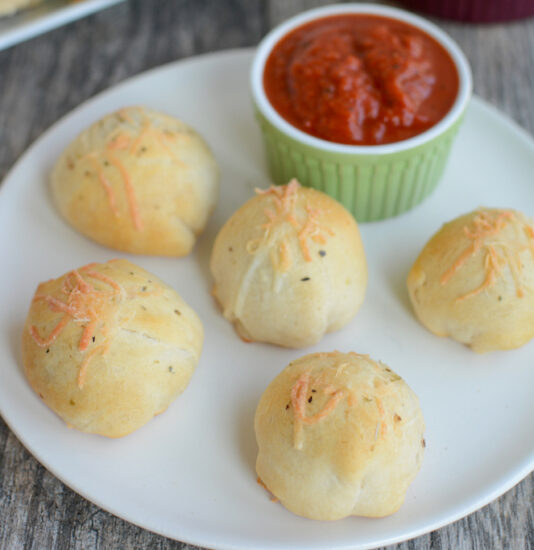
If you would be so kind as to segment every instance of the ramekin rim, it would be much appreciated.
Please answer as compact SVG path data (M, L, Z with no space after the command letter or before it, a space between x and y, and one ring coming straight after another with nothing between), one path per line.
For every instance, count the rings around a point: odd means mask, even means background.
M323 6L302 12L286 20L275 27L260 41L255 53L250 73L250 85L254 102L262 115L281 132L298 142L315 149L338 154L381 155L397 153L416 148L429 142L446 132L462 115L472 94L472 76L470 66L465 55L453 39L435 24L424 18L405 10L389 6L365 3L349 3ZM311 135L297 128L283 118L270 103L264 91L263 82L264 65L271 51L281 38L297 27L318 18L351 13L358 13L391 17L415 26L428 34L444 47L454 62L459 77L459 88L454 104L445 116L437 123L427 130L413 137L392 143L375 145L349 145L325 140Z

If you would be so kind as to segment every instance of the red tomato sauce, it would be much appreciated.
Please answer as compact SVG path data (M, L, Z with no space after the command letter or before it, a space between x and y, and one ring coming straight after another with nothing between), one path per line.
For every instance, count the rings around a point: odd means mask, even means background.
M457 70L448 52L435 40L424 32L406 23L385 17L363 14L346 14L322 18L306 24L293 30L276 44L266 62L263 79L264 87L268 99L276 111L293 126L316 137L333 142L356 145L379 145L404 140L424 132L443 118L452 106L458 93L459 81Z

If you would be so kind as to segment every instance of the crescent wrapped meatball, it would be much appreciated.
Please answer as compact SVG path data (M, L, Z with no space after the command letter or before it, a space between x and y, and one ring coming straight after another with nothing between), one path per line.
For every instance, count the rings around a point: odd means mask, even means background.
M22 338L23 364L30 384L43 401L70 426L82 431L113 437L123 436L141 427L155 415L165 411L170 404L186 387L198 363L203 339L202 323L194 312L177 293L153 275L126 260L116 260L101 264L90 264L71 271L61 277L40 284L31 303Z
M211 269L215 282L213 292L223 311L224 316L233 323L240 336L245 340L267 342L283 346L297 348L315 344L327 333L340 329L352 319L362 304L367 283L367 264L358 227L354 219L342 205L325 194L299 185L294 179L290 184L261 191L235 212L222 228L216 238L211 257Z

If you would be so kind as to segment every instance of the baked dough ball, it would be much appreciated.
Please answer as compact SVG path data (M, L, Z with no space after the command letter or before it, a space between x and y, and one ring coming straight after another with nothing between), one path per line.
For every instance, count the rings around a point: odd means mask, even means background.
M213 293L223 310L224 316L234 324L240 336L247 341L261 341L294 348L312 345L319 341L325 333L339 329L349 322L362 304L367 282L367 269L364 251L357 224L343 206L325 194L310 188L301 187L294 179L290 184L261 191L234 213L220 231L215 241L211 259L211 269L215 282Z
M498 209L481 209L459 217L443 226L428 242L410 271L407 281L408 290L417 317L426 328L438 336L448 336L471 347L475 351L479 353L520 347L534 337L534 230L531 221L518 211Z
M335 520L350 516L382 517L396 512L404 501L406 490L420 469L425 443L423 436L425 426L417 397L405 382L386 366L360 354L333 352L307 355L289 364L272 382L261 397L255 416L255 429L259 450L256 466L259 479L286 508L298 515L319 520Z
M163 411L185 389L198 362L203 340L203 327L198 317L176 292L145 270L125 260L114 260L104 264L92 264L73 270L61 277L40 284L32 301L24 329L22 345L24 368L30 384L49 407L71 426L82 431L113 437L121 437L135 430Z
M11 15L21 10L29 8L35 5L43 2L43 0L0 0L0 16L6 16Z
M205 142L193 129L175 118L140 107L129 107L108 115L85 130L68 146L60 157L52 173L52 189L55 202L60 212L71 225L88 237L108 247L133 253L169 256L183 256L190 252L199 233L203 230L217 199L218 185L218 170L213 156Z

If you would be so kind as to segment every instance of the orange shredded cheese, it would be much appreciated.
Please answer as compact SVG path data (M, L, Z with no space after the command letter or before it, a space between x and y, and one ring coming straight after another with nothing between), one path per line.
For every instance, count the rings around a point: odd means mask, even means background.
M465 263L470 257L478 251L481 245L479 240L478 242L471 245L463 252L451 266L443 275L441 279L441 284L446 284L449 280Z
M53 343L61 332L65 325L69 322L70 318L68 314L65 314L46 339L41 337L38 332L35 326L32 325L30 328L30 332L37 345L41 347L45 347Z
M34 296L34 301L42 300L46 301L52 311L57 312L64 312L72 316L74 313L73 309L66 304L55 298L51 296L38 294Z
M91 162L97 174L97 176L105 191L107 196L110 207L115 217L119 216L114 193L110 183L104 175L101 167L94 153L92 153L86 156Z
M131 157L136 153L147 136L151 136L163 151L177 164L185 166L169 145L169 139L164 130L154 127L142 108L123 108L117 112L121 121L127 123L127 129L115 129L106 139L106 149L104 153L105 158L119 173L123 183L130 213L135 229L139 231L143 229L142 219L140 215L132 179L121 159L117 155ZM116 205L116 198L110 183L106 177L99 161L100 152L93 151L82 158L88 158L95 169L98 179L104 188L106 192L110 206L115 217L119 217L119 212ZM139 122L131 114L134 110L141 118L141 128Z
M94 288L84 280L81 276L78 270L74 269L72 273L75 277L78 285L83 292L91 292ZM69 286L67 287L72 289L72 288L69 277L66 277L64 283L65 284ZM81 269L87 269L87 267L83 268Z
M503 275L503 267L508 266L515 283L517 296L521 297L525 294L520 281L521 269L521 262L518 254L525 248L518 243L507 243L499 242L498 238L501 231L513 221L519 221L512 211L503 211L493 212L482 210L473 218L471 226L463 226L464 233L468 239L472 241L469 245L443 274L440 281L443 286L458 272L473 255L480 251L484 251L484 262L485 278L481 285L473 290L457 298L455 302L460 302L473 297L494 285L498 277ZM529 224L524 224L524 234L529 240L529 247L534 257L534 229ZM509 252L510 247L515 254L513 257Z
M134 154L136 152L145 136L149 133L149 130L150 122L146 119L143 125L143 126L136 139L132 139L130 148L129 152L130 154Z
M95 279L97 279L105 283L114 288L117 292L121 292L122 288L114 280L102 273L90 269L94 266L94 264L90 264L82 269L87 272L87 275Z
M327 417L336 408L339 403L345 396L345 390L336 390L328 386L324 390L325 395L331 395L325 406L318 412L311 416L306 416L306 403L309 401L307 396L310 383L310 374L307 372L303 372L291 388L291 401L295 419L294 426L294 446L298 449L302 448L302 430L304 424L310 425L318 422Z
M98 317L96 312L92 308L88 308L89 321L85 327L82 334L79 344L79 350L84 351L87 349L95 331L98 321Z
M37 293L32 301L45 301L51 311L63 314L60 320L51 332L46 338L42 337L34 324L30 326L30 334L38 346L43 347L47 346L54 342L65 327L71 320L83 327L78 346L79 351L85 354L79 369L77 382L80 389L84 385L87 367L92 357L98 352L105 352L108 346L107 337L107 327L102 318L106 309L112 306L113 298L123 294L123 290L116 282L106 275L92 269L95 264L90 264L77 270L73 270L65 276L61 289L66 298L64 302L53 296ZM99 280L111 287L112 291L98 290L84 277ZM98 327L105 340L87 351L94 340Z
M309 245L309 240L322 244L326 244L327 236L334 236L333 232L327 227L320 225L319 218L322 211L312 209L306 204L306 217L300 221L296 208L300 184L294 179L284 186L273 186L265 190L255 189L259 195L268 195L272 197L274 209L268 207L263 210L268 221L260 225L264 232L263 239L250 241L256 245L253 253L258 249L258 245L262 243L269 243L271 249L276 250L276 256L271 252L271 261L275 271L285 272L289 270L291 266L290 248L285 238L287 234L287 229L292 228L296 233L297 240L304 259L308 262L312 261ZM279 231L275 234L274 229L282 226L287 223L286 231Z
M112 153L108 153L109 162L114 165L120 172L124 185L129 205L131 215L134 225L137 230L141 230L143 225L139 213L136 199L130 176L123 163L116 157Z
M298 235L299 243L306 261L312 261L307 240L309 238L321 244L325 244L326 240L325 236L321 231L326 231L331 237L333 233L328 227L321 228L316 218L321 214L320 210L313 210L307 206L306 209L308 213L308 216Z
M107 148L112 151L119 150L123 151L128 150L131 140L130 136L125 133L121 132L108 141Z
M79 368L77 379L77 383L79 388L83 388L85 382L87 370L88 365L93 356L100 352L103 354L108 350L108 346L104 345L99 345L101 346L96 346L85 355Z

